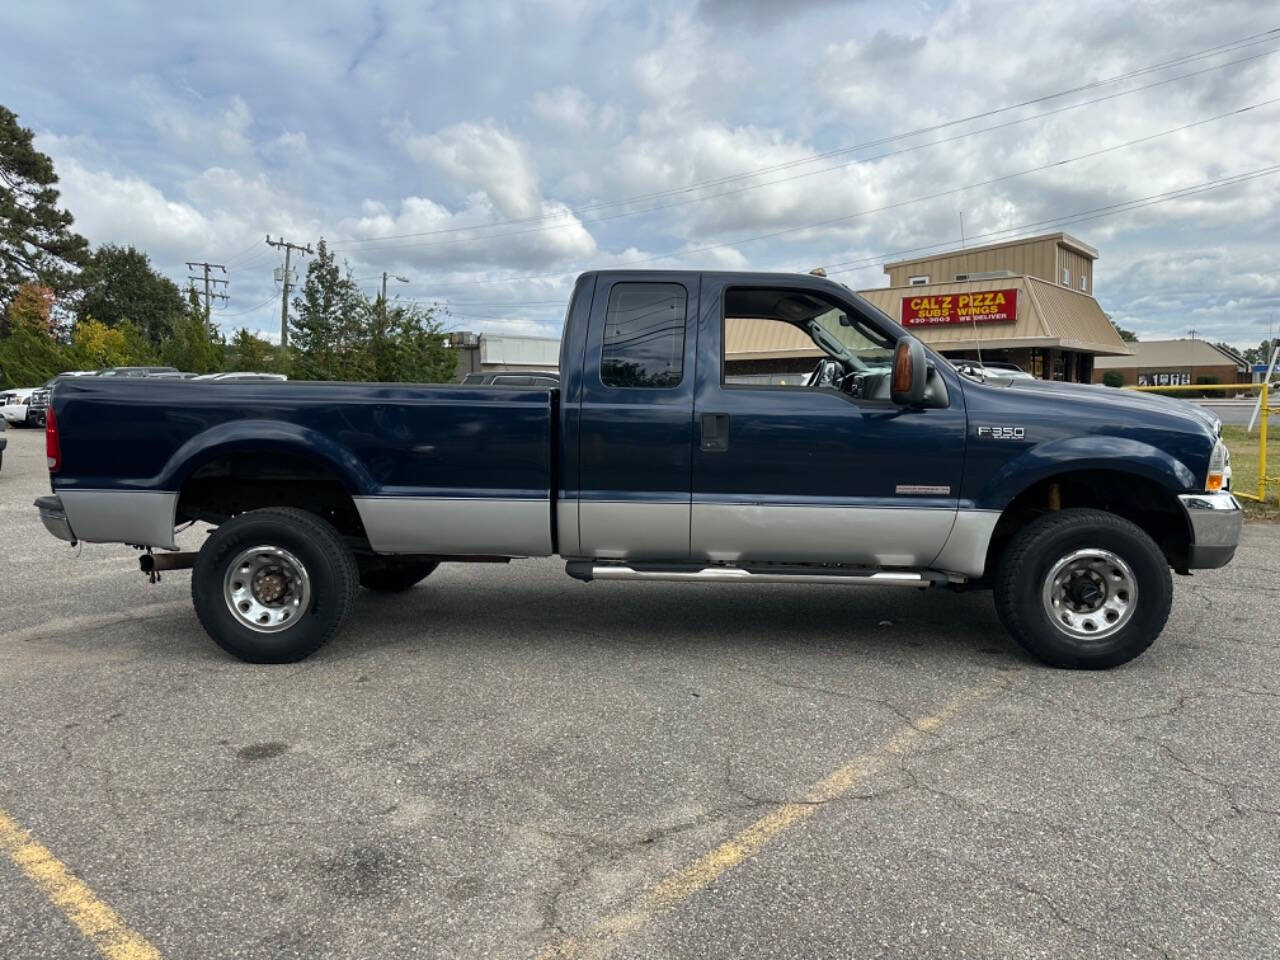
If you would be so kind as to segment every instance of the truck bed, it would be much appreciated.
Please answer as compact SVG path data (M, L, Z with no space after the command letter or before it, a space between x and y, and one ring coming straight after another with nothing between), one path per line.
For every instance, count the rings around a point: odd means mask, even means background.
M118 540L118 522L158 495L171 497L174 514L183 485L204 466L232 456L285 455L304 459L332 472L356 504L372 547L379 552L520 555L552 552L552 485L555 391L543 388L310 382L208 382L87 378L58 384L52 397L62 449L62 467L53 477L53 489L63 500L72 527L82 540Z

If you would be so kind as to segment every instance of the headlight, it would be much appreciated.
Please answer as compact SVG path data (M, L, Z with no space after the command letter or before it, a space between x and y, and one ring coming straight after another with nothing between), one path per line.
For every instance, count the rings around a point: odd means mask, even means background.
M1211 454L1205 488L1207 492L1218 492L1224 487L1224 476L1228 461L1228 452L1226 446L1219 440L1215 444Z

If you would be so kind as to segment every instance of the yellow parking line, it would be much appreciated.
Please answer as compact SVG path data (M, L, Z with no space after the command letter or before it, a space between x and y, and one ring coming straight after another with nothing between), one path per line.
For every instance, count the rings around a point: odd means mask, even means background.
M0 848L67 917L84 936L109 960L161 960L160 952L144 938L128 928L116 913L66 866L8 815L0 809Z
M802 801L781 804L726 842L677 873L672 874L641 895L633 905L592 925L583 935L551 942L537 956L537 960L598 960L608 955L622 938L662 912L710 885L714 880L752 856L789 827L812 816L824 802L842 797L858 783L882 769L890 759L908 751L926 734L939 728L956 716L964 707L987 697L1007 685L1011 672L1006 670L979 687L962 694L934 714L917 719L874 750L851 761L812 786Z

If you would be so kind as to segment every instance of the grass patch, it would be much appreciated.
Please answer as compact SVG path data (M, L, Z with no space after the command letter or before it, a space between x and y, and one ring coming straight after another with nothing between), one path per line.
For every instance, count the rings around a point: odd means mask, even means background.
M1244 426L1223 425L1222 438L1230 452L1232 471L1232 490L1256 495L1257 491L1260 445L1257 425L1252 434L1247 433ZM1280 484L1272 484L1268 487L1266 504L1239 498L1248 518L1275 521L1280 521L1280 505L1277 501ZM1275 418L1268 424L1267 471L1269 476L1280 476L1280 422L1280 418Z

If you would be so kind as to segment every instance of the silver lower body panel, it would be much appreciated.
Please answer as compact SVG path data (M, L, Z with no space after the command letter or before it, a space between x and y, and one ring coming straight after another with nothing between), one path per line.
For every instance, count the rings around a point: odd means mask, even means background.
M178 493L171 492L115 490L59 489L57 493L67 522L78 540L87 542L126 543L176 550L174 531Z
M579 556L618 559L680 560L689 556L690 506L689 501L657 502L580 500L579 505Z
M1001 515L999 511L989 510L963 509L956 514L954 526L942 550L930 564L931 568L950 573L957 573L976 578L984 574L988 549L994 529Z
M927 567L943 549L956 517L955 509L795 505L743 503L739 504L694 503L692 508L691 555L715 562L737 564L755 562L838 563L883 567Z
M551 555L551 516L549 500L503 499L455 499L420 497L355 497L354 501L373 550L379 553L398 554L485 555L518 557Z

